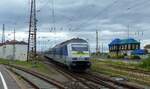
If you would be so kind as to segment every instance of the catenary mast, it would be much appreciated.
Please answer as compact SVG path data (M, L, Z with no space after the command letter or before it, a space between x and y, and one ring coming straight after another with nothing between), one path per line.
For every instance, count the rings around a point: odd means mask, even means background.
M36 35L37 29L36 24L37 26L36 12L36 0L31 0L31 6L30 17L29 28L28 43L28 49L27 58L28 62L30 60L32 60L36 58Z

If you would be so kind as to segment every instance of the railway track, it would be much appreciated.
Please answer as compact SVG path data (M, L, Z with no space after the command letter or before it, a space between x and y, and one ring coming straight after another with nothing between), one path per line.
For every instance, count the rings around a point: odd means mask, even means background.
M79 87L81 88L73 88L75 89L99 89L97 87L90 84L90 85L87 83L82 79L73 74L74 73L69 72L63 68L62 69L58 66L53 64L54 63L47 62L43 62L46 64L51 67L55 68L56 70L57 71L67 78L69 78L67 79L71 82L69 83L75 83L73 84L70 85L70 84L65 87L68 87L68 89L72 89L73 87Z
M52 89L66 89L65 86L58 81L51 79L50 78L46 76L41 74L34 71L28 70L24 68L17 66L13 65L9 65L9 67L7 64L7 69L8 69L14 73L21 77L27 82L32 85L35 89L41 89L42 86L40 86L40 82L42 85L42 82L46 83L44 84L48 86L46 87L52 86L56 87ZM36 83L31 80L40 80L38 84L36 81ZM32 76L31 78L34 78L32 79L30 79L27 77ZM33 79L35 78L37 78L37 79ZM21 73L22 71L22 75Z
M87 86L88 88L93 89L97 89L101 88L97 85L104 86L105 88L114 89L143 89L145 88L135 85L125 82L121 82L116 80L114 80L110 78L98 75L91 73L81 73L83 74L79 73L76 73L68 71L68 70L61 67L57 65L54 64L53 66L55 65L55 68L57 68L57 70L62 70L60 71L64 72L69 75L76 79L80 82ZM53 61L49 61L50 63L46 62L46 64L50 65L54 63Z
M37 85L30 81L26 78L22 76L16 72L9 68L6 68L15 74L20 77L26 82L31 86L29 87L32 87L34 89L39 89L39 87Z

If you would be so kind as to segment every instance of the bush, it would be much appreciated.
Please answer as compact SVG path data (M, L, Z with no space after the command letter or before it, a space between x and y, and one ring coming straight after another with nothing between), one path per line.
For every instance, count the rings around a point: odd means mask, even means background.
M119 54L117 55L109 55L110 58L119 59L124 58L124 55Z
M135 55L131 55L130 58L131 59L141 59L139 56Z
M143 68L150 69L150 57L148 58L143 60L139 65L139 66Z
M117 57L116 55L117 59L121 59L124 58L124 55L117 55Z

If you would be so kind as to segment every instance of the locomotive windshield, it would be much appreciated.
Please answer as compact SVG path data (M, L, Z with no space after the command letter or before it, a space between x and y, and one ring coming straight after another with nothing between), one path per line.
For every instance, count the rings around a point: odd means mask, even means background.
M72 51L88 51L88 45L84 44L73 44L72 47Z

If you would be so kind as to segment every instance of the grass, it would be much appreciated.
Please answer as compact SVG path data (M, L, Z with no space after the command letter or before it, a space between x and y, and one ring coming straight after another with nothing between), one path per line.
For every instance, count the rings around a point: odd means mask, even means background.
M100 63L103 64L108 64L121 66L125 66L134 67L138 67L138 64L132 63L126 63L121 61L117 61L105 60L105 61L93 59L93 60L90 61L95 65L96 63L96 65Z
M34 62L20 61L15 60L11 61L13 60L0 59L0 64L10 64L19 66L29 69L34 70L38 72L42 73L46 75L50 75L55 74L55 72L49 71L48 67L43 63L39 61L35 63Z
M144 60L139 64L139 67L149 70L150 70L150 58L148 58Z
M123 73L125 72L110 70L112 69L101 68L101 71L96 71L102 74L109 75L107 76L114 77L121 77L126 79L132 82L133 82L143 85L150 86L150 82L148 80L144 79L140 79L137 77L132 77L134 76L127 74L129 73Z

